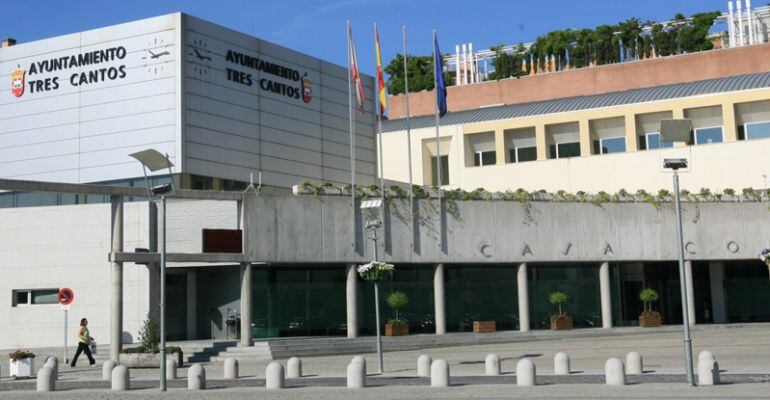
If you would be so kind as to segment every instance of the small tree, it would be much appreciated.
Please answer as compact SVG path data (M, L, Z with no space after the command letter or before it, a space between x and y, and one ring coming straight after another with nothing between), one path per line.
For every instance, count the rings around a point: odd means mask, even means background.
M652 302L659 300L659 295L657 291L651 288L644 288L640 293L639 298L643 301L644 305L643 315L651 315L657 313L652 310Z
M409 297L405 293L396 291L390 294L387 298L387 302L390 307L394 310L394 314L395 318L392 322L397 325L404 323L400 319L398 313L399 309L405 307L409 302Z
M157 322L148 315L146 321L144 321L139 333L144 351L148 353L158 353L160 340L159 329Z
M562 291L553 291L549 296L549 302L553 305L558 306L558 312L557 316L563 316L562 305L568 302L570 298L568 294Z

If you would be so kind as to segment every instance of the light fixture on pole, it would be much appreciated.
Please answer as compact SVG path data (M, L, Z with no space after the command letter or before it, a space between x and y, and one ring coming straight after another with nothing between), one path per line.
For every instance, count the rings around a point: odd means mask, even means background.
M377 341L377 349L379 372L383 373L383 367L382 340L380 329L379 293L378 286L378 282L375 281L374 284L376 329ZM377 230L382 224L381 220L375 217L373 220L366 219L365 226L365 231L372 231L373 257L373 262L377 263L378 259ZM383 202L381 198L379 199L362 200L360 207L365 213L369 210L373 210L375 213L383 208L382 207Z
M684 247L678 170L688 168L688 161L684 158L664 159L663 168L673 170L673 176L677 237L677 248L679 264L680 291L681 295L684 333L684 353L687 382L691 386L695 385L693 369L692 348L692 341L690 336L686 278L684 262ZM660 127L661 142L685 142L689 141L692 125L690 119L662 119Z
M160 253L160 288L159 315L160 357L160 391L166 391L166 369L165 314L165 299L166 261L166 197L174 193L173 179L171 167L173 166L169 159L168 154L163 154L154 149L149 149L130 154L130 156L142 163L145 182L148 193L149 201L160 202L161 214L160 222L161 242L159 247ZM150 185L147 173L147 168L152 172L164 169L168 169L169 177L169 183L153 186Z

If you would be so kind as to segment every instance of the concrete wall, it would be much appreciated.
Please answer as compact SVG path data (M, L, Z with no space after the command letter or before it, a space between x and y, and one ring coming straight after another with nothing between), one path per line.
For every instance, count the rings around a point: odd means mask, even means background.
M0 322L0 349L63 345L64 314L58 304L46 305L12 306L12 291L18 289L56 289L66 287L73 289L76 297L69 312L68 341L71 347L75 342L77 326L81 317L88 317L90 332L99 344L107 344L109 340L110 291L111 277L107 255L110 250L110 204L0 209L0 254L4 254L0 261ZM126 263L124 267L124 342L137 341L139 328L149 309L149 280L147 267ZM131 203L125 205L124 247L129 249L148 246L148 217L146 204Z
M663 158L686 157L690 162L690 168L682 174L681 187L696 193L703 187L713 189L733 188L739 191L744 187L764 188L763 175L770 174L770 166L764 161L770 149L770 140L737 141L738 123L747 104L762 110L770 96L770 89L760 89L571 112L461 125L441 126L440 131L441 140L452 144L442 149L442 155L449 155L449 188L461 188L471 190L481 187L491 191L515 190L520 187L528 190L614 192L622 188L631 191L642 189L652 192L672 188L671 174L662 169ZM689 110L697 110L706 107L721 108L724 143L653 150L638 150L639 137L646 133L644 126L636 123L636 118L653 114L659 117L669 115L675 118L683 118ZM591 122L619 117L625 119L626 153L592 155ZM408 182L407 136L405 130L383 134L383 158L385 179ZM433 154L435 128L414 129L411 133L411 160L415 184L430 185L430 158ZM571 124L579 128L581 156L564 159L548 159L549 129L560 124ZM521 128L535 129L538 160L522 163L507 163L505 131ZM464 149L464 136L494 131L497 156L497 165L475 167Z
M380 237L380 258L393 262L426 263L446 262L467 263L565 262L574 261L656 261L677 259L674 210L670 203L658 207L645 203L610 203L599 206L583 203L532 202L525 204L503 201L451 201L442 213L436 200L420 200L412 210L407 200L388 201ZM362 238L362 220L358 209L354 220L349 197L280 196L270 197L247 196L246 204L247 231L245 231L246 255L250 260L273 262L358 262L372 259L371 242ZM683 207L684 231L688 260L753 259L761 248L767 246L770 228L766 222L770 214L766 203L685 203ZM414 212L416 224L410 221Z
M677 83L687 82L767 71L769 67L762 61L770 56L770 44L757 45L694 53L676 56L566 71L492 81L475 84L449 87L447 99L449 112L474 109L484 106L506 104L516 104L544 100L605 93ZM435 96L431 90L409 94L410 116L430 115L435 112ZM396 95L389 98L391 118L405 118L404 95Z

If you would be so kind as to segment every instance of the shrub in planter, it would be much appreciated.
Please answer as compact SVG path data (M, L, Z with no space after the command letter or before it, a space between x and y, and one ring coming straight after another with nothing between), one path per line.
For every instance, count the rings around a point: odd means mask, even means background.
M658 327L662 325L661 316L659 312L652 310L652 306L651 303L659 299L659 294L654 289L646 288L641 291L639 296L644 304L644 309L639 318L640 326L645 327Z
M568 302L570 298L566 292L560 291L554 291L549 296L549 303L558 307L558 313L550 315L551 327L552 330L568 330L573 328L572 318L562 309L562 305Z
M10 370L9 375L15 377L30 377L34 376L35 366L35 354L26 350L17 350L9 354L9 364Z
M387 336L399 336L408 334L409 330L408 321L399 317L399 310L409 304L409 298L405 293L396 291L387 296L386 303L394 310L394 318L388 320L385 331Z
M141 346L128 348L124 348L121 352L120 361L120 365L125 365L130 368L152 368L159 367L160 353L160 338L158 324L153 319L148 316L139 332L141 340ZM172 346L166 346L165 351L167 355L172 355L177 361L178 366L183 365L183 353L180 347Z

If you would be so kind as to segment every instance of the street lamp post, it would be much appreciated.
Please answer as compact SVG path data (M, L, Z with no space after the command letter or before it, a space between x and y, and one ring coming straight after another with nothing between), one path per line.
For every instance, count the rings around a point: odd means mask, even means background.
M130 154L130 156L136 159L142 164L145 182L147 188L149 200L159 202L161 215L160 222L160 238L161 242L159 246L160 256L160 288L159 311L160 361L160 391L166 391L166 352L165 305L166 295L165 291L166 269L166 197L174 192L172 171L171 169L172 165L167 154L163 154L153 149L149 149L139 152ZM163 169L168 169L170 182L166 184L151 186L147 175L147 168L152 172Z
M382 374L384 370L383 364L382 341L380 327L379 293L378 286L378 282L374 281L375 308L376 328L377 343L378 365L380 374ZM366 222L365 228L372 231L373 262L377 263L378 259L377 229L381 226L381 221L376 218ZM361 207L362 210L373 209L382 209L382 199L375 199L371 200L366 200L362 202Z
M684 337L683 341L685 366L687 381L690 386L695 386L692 353L692 342L690 334L689 317L687 294L687 287L684 256L684 246L678 170L688 168L688 161L684 158L664 159L663 168L673 170L673 179L677 236L677 247L679 267L680 289L682 308ZM692 122L688 119L662 119L660 125L661 142L688 142L692 131Z

